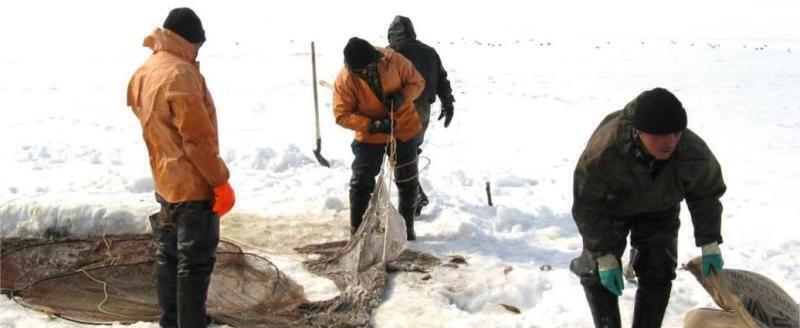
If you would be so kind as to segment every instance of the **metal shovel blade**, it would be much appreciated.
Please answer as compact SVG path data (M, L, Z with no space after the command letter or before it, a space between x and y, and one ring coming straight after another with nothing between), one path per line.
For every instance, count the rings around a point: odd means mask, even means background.
M314 154L318 162L323 166L330 168L330 163L322 156L321 151L321 138L316 139L316 147L313 151Z

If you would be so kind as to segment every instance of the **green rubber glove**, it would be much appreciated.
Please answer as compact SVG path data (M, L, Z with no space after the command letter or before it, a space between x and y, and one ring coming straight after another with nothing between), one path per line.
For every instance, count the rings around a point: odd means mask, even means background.
M724 262L721 256L721 253L717 242L712 242L701 247L702 253L702 260L701 264L702 272L703 277L707 277L711 272L712 267L716 273L721 273Z
M622 271L619 265L619 262L613 254L607 254L597 258L598 268L598 274L602 285L612 293L618 296L622 296L622 290L624 287Z

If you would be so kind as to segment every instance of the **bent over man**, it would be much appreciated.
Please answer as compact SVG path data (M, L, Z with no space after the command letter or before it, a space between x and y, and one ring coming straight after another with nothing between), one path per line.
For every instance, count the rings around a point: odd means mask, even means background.
M622 110L609 114L594 132L575 169L573 216L583 240L584 254L572 261L571 270L580 277L594 320L596 327L621 327L617 297L622 294L623 285L620 259L626 247L626 241L629 234L631 244L638 252L631 263L639 281L633 318L633 327L660 327L670 296L672 281L675 277L680 202L685 199L691 213L696 245L702 249L703 274L707 275L713 270L721 270L723 264L718 245L722 240L720 233L722 206L719 200L726 190L719 164L703 140L687 128L686 112L679 100L670 92L661 87L641 93Z
M398 210L405 220L408 240L415 240L413 221L418 190L417 142L416 138L421 129L419 118L412 101L418 98L426 83L408 59L390 49L375 48L365 40L353 36L344 49L345 67L341 69L334 84L333 109L337 124L355 131L355 139L351 145L355 158L352 164L352 174L349 191L351 211L350 215L351 233L355 233L361 223L375 185L375 177L379 174L383 158L392 132L397 141L395 177L399 195Z
M217 123L214 104L195 60L199 50L205 40L205 34L200 20L190 8L176 8L170 12L161 29L157 29L144 39L144 45L153 51L152 56L133 74L128 87L127 102L141 123L144 140L148 149L157 200L161 206L160 212L149 217L153 233L158 243L156 267L158 300L162 312L160 322L161 327L207 327L205 304L210 277L215 261L215 253L219 239L219 218L230 210L234 203L234 192L228 183L229 171L219 155Z

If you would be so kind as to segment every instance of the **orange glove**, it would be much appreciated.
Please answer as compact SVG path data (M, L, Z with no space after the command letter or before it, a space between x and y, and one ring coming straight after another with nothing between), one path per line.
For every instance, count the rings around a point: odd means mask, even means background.
M230 211L234 205L235 201L235 197L234 192L229 183L226 182L222 184L213 188L214 196L214 203L212 209L212 211L221 217Z

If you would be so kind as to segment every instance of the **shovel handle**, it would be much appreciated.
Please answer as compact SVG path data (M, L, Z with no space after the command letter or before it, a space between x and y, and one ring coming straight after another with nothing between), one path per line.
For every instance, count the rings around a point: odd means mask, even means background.
M316 69L315 50L315 44L312 40L311 45L312 72L313 86L314 105L315 113L316 136L318 147L319 150L320 138L320 130L319 115L318 102L317 79Z

